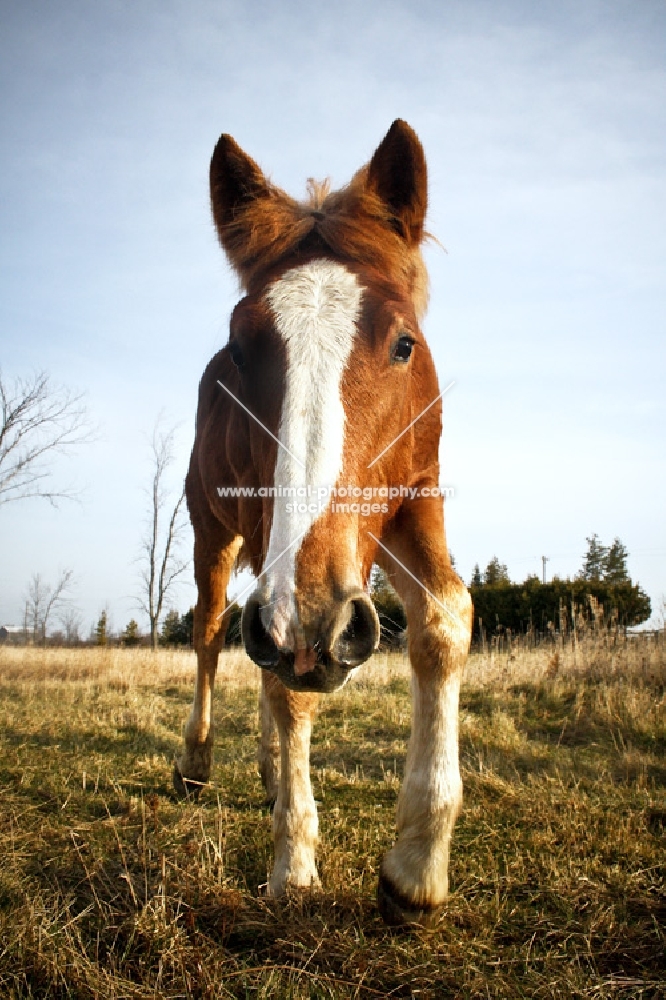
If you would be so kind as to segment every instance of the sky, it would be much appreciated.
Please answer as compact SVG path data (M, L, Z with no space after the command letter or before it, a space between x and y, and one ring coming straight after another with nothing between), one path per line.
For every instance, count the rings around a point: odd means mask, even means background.
M438 239L426 248L432 295L424 326L442 386L456 380L445 398L441 482L455 490L445 506L449 544L464 580L496 554L516 581L543 569L566 578L580 571L589 535L609 545L617 535L628 548L630 574L649 594L657 616L666 596L666 401L666 3L662 0L564 0L537 4L515 0L333 0L326 4L252 0L60 0L0 0L0 366L6 382L44 370L55 383L84 394L95 440L52 462L53 485L73 487L79 498L53 507L40 500L0 505L0 624L21 624L28 583L35 573L52 584L64 569L74 570L70 595L87 633L104 608L116 630L140 614L141 558L151 474L150 441L156 421L178 428L169 488L175 492L185 472L193 435L198 380L208 360L225 342L239 287L217 243L210 216L207 167L219 133L230 132L278 185L300 198L311 175L341 186L369 158L396 116L408 120L425 146L430 186L428 229ZM190 572L172 600L184 612L196 599Z

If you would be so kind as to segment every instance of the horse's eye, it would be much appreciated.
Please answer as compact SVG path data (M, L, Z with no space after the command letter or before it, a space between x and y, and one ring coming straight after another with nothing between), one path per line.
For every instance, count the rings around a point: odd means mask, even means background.
M413 338L406 334L402 334L398 339L394 345L391 352L391 360L394 362L400 362L404 363L408 361L411 355L415 342Z
M231 341L229 344L229 350L232 361L235 366L239 371L244 369L245 365L244 357L240 347L236 341Z

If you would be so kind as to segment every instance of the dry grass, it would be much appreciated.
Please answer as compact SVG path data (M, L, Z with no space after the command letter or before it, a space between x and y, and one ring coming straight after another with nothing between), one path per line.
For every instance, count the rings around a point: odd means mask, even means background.
M123 687L160 687L164 685L192 683L196 666L196 657L192 651L160 650L156 656L148 648L130 649L109 647L75 648L3 647L0 651L1 676L3 681L56 683L65 682L86 682L92 686ZM220 659L218 678L225 686L259 689L258 670L243 652L227 652Z
M380 922L374 901L378 861L394 837L394 811L409 729L409 669L403 657L377 656L342 692L324 699L312 746L313 781L320 812L322 893L274 903L263 896L271 854L270 814L264 809L256 762L258 672L241 653L223 654L216 707L217 751L213 783L198 804L177 802L171 791L171 764L189 707L194 666L192 654L114 650L0 650L0 839L0 997L161 997L654 997L666 995L663 928L666 923L666 644L644 639L612 642L602 633L579 643L471 657L461 701L461 751L466 802L454 836L450 901L436 931L391 931Z

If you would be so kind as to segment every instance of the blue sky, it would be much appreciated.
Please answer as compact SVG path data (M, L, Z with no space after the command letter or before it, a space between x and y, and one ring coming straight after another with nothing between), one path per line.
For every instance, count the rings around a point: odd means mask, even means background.
M666 202L666 5L660 0L591 2L333 2L323 5L276 2L24 2L1 0L0 9L0 360L5 379L45 369L55 381L85 392L98 440L54 465L55 480L80 486L82 502L53 509L38 500L0 506L0 622L20 622L27 583L34 572L49 580L71 566L86 632L105 605L117 629L135 615L149 467L148 443L156 418L179 425L176 477L184 472L192 437L198 379L207 361L224 342L238 286L216 243L209 212L206 171L219 133L230 132L282 188L302 197L307 176L328 177L339 187L367 160L395 117L408 119L424 143L430 172L430 229L440 241L426 250L433 291L425 327L442 384L457 380L445 401L442 481L456 490L447 507L449 542L464 579L496 553L516 580L541 570L541 555L549 555L548 574L573 575L580 569L588 535L619 536L630 551L629 572L650 594L656 611L666 590L665 462ZM194 602L194 588L185 582L175 600L181 611Z

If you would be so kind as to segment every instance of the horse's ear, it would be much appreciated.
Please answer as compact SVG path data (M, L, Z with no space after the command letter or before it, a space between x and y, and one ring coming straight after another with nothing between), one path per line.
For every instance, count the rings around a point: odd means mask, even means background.
M260 168L238 145L230 135L224 134L219 138L213 153L210 166L210 189L212 206L215 223L222 239L224 229L235 217L239 209L245 206L254 199L268 196L269 185Z
M368 166L367 186L375 192L388 208L394 220L395 228L409 244L418 245L423 238L427 201L427 171L425 157L420 141L410 126L404 120L396 119L374 154Z
M210 191L213 216L220 241L233 266L237 268L243 264L239 257L240 244L244 243L243 234L239 229L245 210L255 203L269 198L272 188L260 168L240 147L230 135L224 134L219 138L213 153L210 166Z

